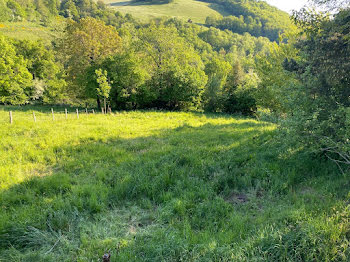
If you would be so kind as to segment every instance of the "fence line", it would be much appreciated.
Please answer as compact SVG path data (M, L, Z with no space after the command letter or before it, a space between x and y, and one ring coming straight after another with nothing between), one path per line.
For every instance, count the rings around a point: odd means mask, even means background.
M9 112L10 124L14 123L13 122L12 111Z
M65 119L68 120L68 115L69 113L66 107L64 111L55 111L53 110L55 109L51 108L52 121L55 121L55 113L58 114L63 114L65 115ZM13 124L15 119L15 113L14 115L13 111L9 111L9 123L12 124ZM80 112L85 112L86 115L89 115L90 113L94 115L95 114L95 110L93 109L89 110L88 108L85 108L85 110L80 110ZM111 108L109 108L105 111L102 107L101 112L103 114L107 114L107 112L110 114L112 114L112 112ZM34 110L32 113L34 123L38 122L37 121L37 117ZM78 120L79 118L79 110L77 107L76 112L76 116ZM49 116L49 112L38 111L41 113L47 113Z

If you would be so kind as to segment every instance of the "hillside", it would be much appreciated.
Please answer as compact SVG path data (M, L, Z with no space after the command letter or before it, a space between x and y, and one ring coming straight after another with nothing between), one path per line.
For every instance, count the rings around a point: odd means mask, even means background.
M199 23L204 23L207 16L212 16L229 15L220 4L212 4L204 2L193 0L177 0L170 3L164 4L158 4L144 3L140 1L136 2L131 0L104 0L104 2L114 9L123 13L129 13L136 17L143 20L147 20L151 18L162 17L175 17L187 20L190 19L194 22Z
M280 33L287 31L293 27L288 14L262 1L251 0L247 1L235 0L208 0L204 1L194 0L175 0L168 2L159 2L159 0L150 1L120 0L104 0L110 7L117 11L130 14L145 21L151 18L162 17L175 17L187 20L191 19L193 22L205 24L209 27L215 27L223 30L227 29L235 33L243 34L247 32L256 37L263 36L267 37L273 41L277 41Z
M169 1L153 0L144 1L128 0L124 1L120 0L105 0L105 3L112 8L107 8L105 4L101 1L88 0L84 1L80 0L69 0L48 2L30 0L24 4L17 0L0 0L0 22L24 22L26 21L38 23L47 27L52 27L58 17L70 18L76 20L90 16L102 20L109 25L120 26L120 17L126 14L131 14L128 19L133 16L141 20L147 21L151 18L167 17L168 18L175 17L185 21L190 20L196 23L204 24L208 27L214 27L224 30L228 29L234 33L243 34L247 32L256 37L262 36L267 37L273 41L278 41L280 34L288 30L292 27L288 14L276 8L269 5L263 1L249 0L245 1L239 0L208 0L204 1L194 0L173 0ZM21 30L18 30L18 34L21 34ZM27 34L24 30L23 35Z
M34 22L22 21L24 22L6 22L0 23L0 33L1 33L9 37L21 40L42 40L46 42L49 42L55 38L59 34L60 29L55 30L55 27L47 27ZM56 26L60 27L58 22Z

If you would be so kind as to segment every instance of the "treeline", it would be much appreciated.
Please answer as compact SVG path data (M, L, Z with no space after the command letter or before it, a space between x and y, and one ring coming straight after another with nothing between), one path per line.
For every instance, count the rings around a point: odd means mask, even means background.
M248 33L243 36L229 32L218 32L217 28L208 29L174 19L166 20L159 20L131 29L132 24L128 23L128 30L125 30L125 23L118 30L90 17L76 22L70 22L67 28L65 37L60 41L59 52L64 58L69 85L75 89L75 94L86 99L95 99L99 107L105 100L112 108L123 109L135 109L154 108L172 110L204 109L215 112L232 112L253 113L257 106L253 97L254 90L258 84L258 76L254 73L255 57L259 54L266 54L272 44L268 39L251 37ZM218 36L228 41L223 44L214 41ZM231 45L227 44L232 41Z
M106 7L102 0L97 1L91 0L0 0L0 22L9 21L21 21L25 20L32 21L40 21L49 24L53 18L59 15L68 18L75 20L86 17L93 17L101 20L110 25L118 25L123 16L118 12ZM267 37L273 41L277 41L280 34L289 30L292 25L288 14L273 7L262 1L248 0L250 1L234 0L208 0L207 2L219 4L224 7L226 11L232 15L224 17L208 17L205 24L223 30L227 29L235 33L242 34L247 32L256 37L262 36ZM171 0L138 0L139 4L166 4L172 2ZM124 19L133 20L130 15L126 15Z
M113 108L124 109L158 108L174 110L202 109L218 112L232 112L253 113L257 107L256 100L252 95L260 82L254 68L257 55L264 55L268 53L272 44L267 38L257 38L247 34L241 35L213 28L207 28L174 19L166 20L156 20L147 24L139 24L122 16L117 25L108 26L103 21L89 17L77 20L69 20L63 37L54 40L53 45L45 49L41 43L27 42L50 54L50 59L33 54L22 47L18 48L19 41L3 40L13 49L12 56L20 58L22 65L31 74L26 74L26 85L19 81L16 85L21 91L21 97L13 96L17 91L11 92L10 84L15 78L8 79L8 84L1 87L1 103L18 104L38 102L45 103L97 103L100 107L103 100ZM29 54L44 64L53 62L58 72L48 74L51 78L56 75L54 88L47 76L40 76L34 72L27 61ZM11 71L16 72L15 65Z
M225 11L233 15L222 17L207 17L206 21L206 25L215 27L223 30L227 29L233 32L241 34L247 32L254 36L262 36L267 37L272 41L276 41L279 39L279 35L289 30L292 26L290 19L288 14L276 8L269 5L264 1L246 0L206 0L206 2L219 4L224 7Z
M115 25L119 24L121 20L133 20L133 18L129 15L124 16L106 6L103 1L83 0L6 0L0 0L0 22L11 21L9 22L24 21L38 21L42 22L46 25L50 25L50 22L57 16L78 20L85 17L93 17L102 20L108 24Z
M13 40L0 35L0 103L5 104L24 104L30 102L54 103L63 100L67 93L67 87L63 67L60 63L57 63L53 50L47 48L40 42Z

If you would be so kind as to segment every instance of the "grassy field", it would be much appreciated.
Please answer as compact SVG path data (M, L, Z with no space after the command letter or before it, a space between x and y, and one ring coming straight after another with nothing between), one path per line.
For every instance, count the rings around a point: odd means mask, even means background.
M63 31L64 23L62 19L58 19L54 22L48 27L46 27L37 23L30 22L24 21L26 22L6 22L0 23L0 34L3 34L9 37L15 38L21 40L41 40L45 42L48 42L54 39L59 33Z
M135 2L131 0L104 0L105 3L109 5L116 10L125 13L130 13L135 17L144 20L151 18L162 17L176 17L187 20L190 19L194 22L200 23L204 23L207 16L216 15L228 15L221 6L216 4L212 4L194 0L175 0L174 2L167 4L144 4L140 2Z
M121 112L110 115L92 114L81 114L78 120L72 108L66 121L64 114L56 114L53 122L48 108L35 108L37 123L32 122L32 107L0 107L0 236L0 261L100 261L104 252L111 251L111 261L349 261L350 212L349 203L349 180L347 175L341 175L333 164L316 160L298 150L288 150L277 138L280 131L274 124L238 117L216 114L156 112ZM8 112L11 108L15 120L11 126L8 122ZM55 108L56 112L62 112L63 108Z

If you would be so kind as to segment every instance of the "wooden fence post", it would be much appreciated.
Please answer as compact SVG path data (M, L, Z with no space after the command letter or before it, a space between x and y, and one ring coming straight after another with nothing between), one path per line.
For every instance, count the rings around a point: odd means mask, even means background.
M88 114L88 110L89 109L85 108L85 113Z
M65 107L65 117L67 121L67 109Z
M52 116L52 120L54 121L55 120L54 117L54 112L53 108L51 108Z
M9 111L10 124L14 123L13 122L12 111Z
M78 120L79 118L79 111L80 110L76 109L77 117Z
M36 122L36 118L34 110L33 112L33 116L34 122Z
M92 108L92 113L95 114L94 108L93 110Z

